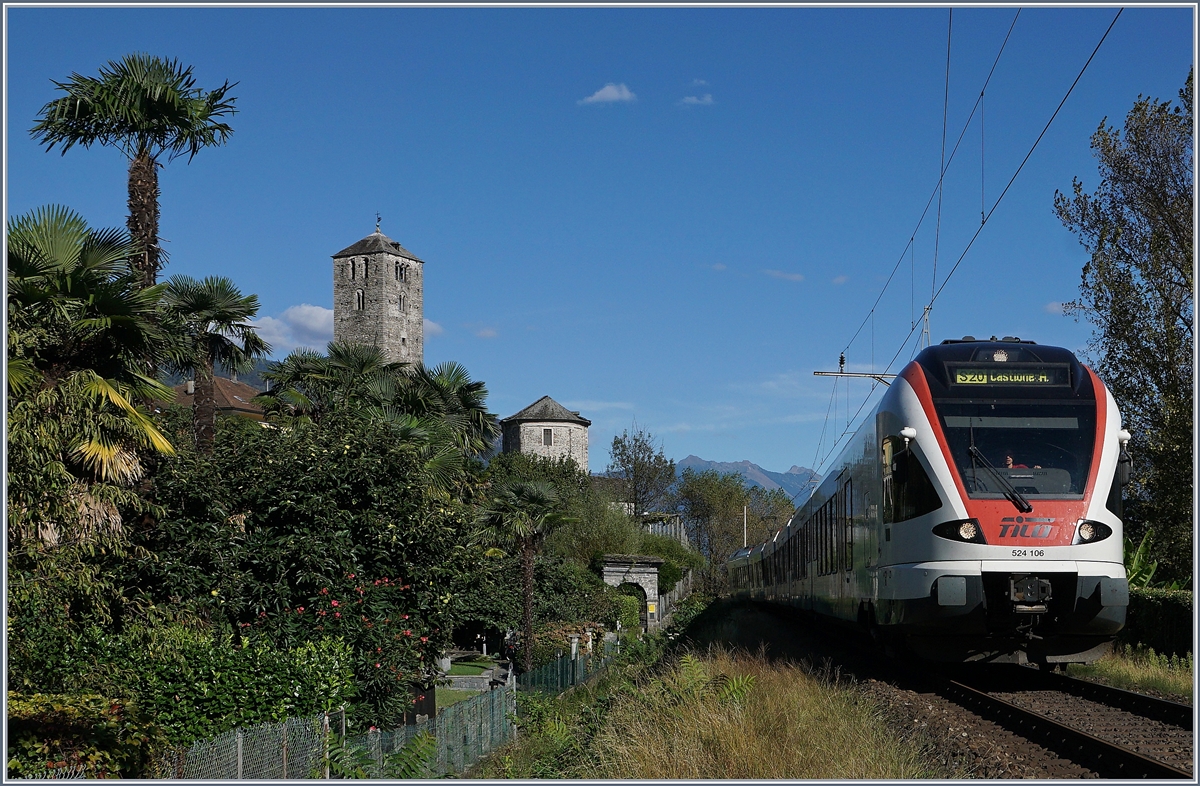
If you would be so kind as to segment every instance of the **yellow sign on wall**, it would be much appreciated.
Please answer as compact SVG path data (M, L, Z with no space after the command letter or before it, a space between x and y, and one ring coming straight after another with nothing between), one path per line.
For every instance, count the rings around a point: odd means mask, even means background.
M649 603L648 606L648 612L652 614L656 612L656 604L654 603Z

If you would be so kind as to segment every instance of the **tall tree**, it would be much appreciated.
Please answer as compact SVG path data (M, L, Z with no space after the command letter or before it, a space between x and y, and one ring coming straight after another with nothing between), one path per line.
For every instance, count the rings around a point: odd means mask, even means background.
M257 314L259 305L256 295L242 295L230 278L210 276L201 281L183 275L170 277L163 297L170 325L182 339L179 349L168 363L174 370L194 375L195 385L193 414L197 447L204 453L211 452L216 426L215 387L214 369L217 363L234 371L246 370L271 350L250 322Z
M661 444L656 445L653 435L634 424L632 433L625 429L620 436L614 437L607 471L609 476L621 479L623 491L623 501L630 505L631 514L636 517L653 510L666 499L676 478L674 461L665 457Z
M532 668L533 642L534 560L544 538L566 521L560 510L560 500L552 485L543 481L510 481L497 487L490 501L477 518L478 531L477 538L482 544L510 546L519 554L522 568L523 631L522 642L522 670L527 672Z
M1135 538L1152 524L1155 531L1155 555L1168 579L1191 577L1194 304L1193 299L1193 74L1189 74L1178 105L1141 96L1126 117L1123 132L1102 122L1090 142L1099 164L1100 183L1095 193L1088 194L1076 178L1071 196L1055 193L1055 211L1066 227L1078 236L1091 258L1083 268L1079 299L1067 304L1067 311L1092 322L1095 328L1089 347L1090 360L1117 400L1131 434L1134 469L1128 522Z
M164 153L169 161L186 154L190 161L202 148L224 144L233 130L223 119L234 114L236 98L227 95L236 82L208 91L196 87L191 66L136 52L101 68L98 78L74 73L67 82L53 82L64 95L44 105L30 134L50 151L59 145L63 154L77 143L88 149L93 143L117 147L130 160L128 182L128 230L140 249L133 266L140 271L142 286L155 285L161 264L158 236L160 194L157 169Z

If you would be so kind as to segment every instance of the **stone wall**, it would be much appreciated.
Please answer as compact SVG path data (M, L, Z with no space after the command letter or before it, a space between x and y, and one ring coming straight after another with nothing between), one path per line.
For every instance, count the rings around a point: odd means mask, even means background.
M423 263L388 253L375 253L334 259L334 340L380 346L389 360L423 364Z
M516 423L505 423L503 429L503 452L517 451L550 458L572 457L585 472L588 466L588 428L578 423L555 421L540 422L536 420ZM544 444L544 429L550 429L553 435L552 440L553 444L548 446Z

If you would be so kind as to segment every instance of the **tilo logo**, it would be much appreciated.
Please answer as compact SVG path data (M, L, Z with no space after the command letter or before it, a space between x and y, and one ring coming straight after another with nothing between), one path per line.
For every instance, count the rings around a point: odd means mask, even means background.
M1017 537L1041 539L1050 538L1055 528L1050 526L1048 522L1054 522L1055 518L1031 517L1016 516L1018 517L1006 517L1002 519L1000 538L1011 537Z

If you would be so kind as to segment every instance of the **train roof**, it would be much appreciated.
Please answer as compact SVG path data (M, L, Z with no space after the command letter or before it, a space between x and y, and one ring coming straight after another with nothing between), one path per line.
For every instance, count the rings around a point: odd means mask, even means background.
M1065 366L1070 368L1070 387L1063 386L1055 396L1090 398L1094 396L1090 378L1073 352L1061 347L1042 345L1015 337L979 339L969 335L959 339L944 340L941 344L929 346L918 354L913 361L922 367L935 398L953 394L950 389L949 364L960 363L1007 363L1017 367L1044 366ZM1006 391L990 391L991 395L1004 397L1025 395L1026 391L1017 388Z

